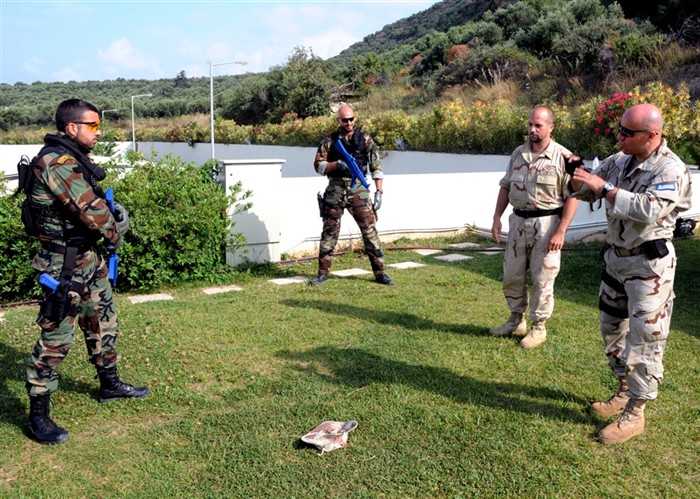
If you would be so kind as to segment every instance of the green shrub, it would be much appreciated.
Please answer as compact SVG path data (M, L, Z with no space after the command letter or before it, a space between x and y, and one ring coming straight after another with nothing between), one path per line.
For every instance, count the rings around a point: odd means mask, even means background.
M0 176L0 245L2 256L0 260L0 301L4 302L15 301L37 297L39 293L39 289L34 280L34 272L30 264L38 246L37 240L25 235L20 215L21 196L13 196L8 192L6 180Z
M240 183L233 187L231 193L225 193L215 179L218 173L216 161L211 161L200 167L171 156L144 161L135 156L135 161L127 171L114 164L106 165L109 175L102 185L114 187L117 200L126 207L130 214L131 228L119 250L120 259L118 285L120 289L151 289L164 285L194 280L215 281L225 266L226 249L234 249L246 242L241 233L233 233L230 221L230 214L248 209L250 205L245 201L252 193L244 191ZM0 178L0 246L4 255L0 262L0 301L7 302L37 297L39 293L30 264L38 245L37 239L25 236L20 217L21 196L14 196L7 192L7 182Z
M128 174L114 178L115 197L130 212L131 226L120 249L120 287L144 289L152 289L163 285L195 280L215 280L217 272L225 268L225 250L244 243L242 234L231 235L229 214L232 209L245 210L249 205L240 203L249 197L250 192L243 192L240 183L228 195L215 180L217 163L210 161L200 168L171 155L160 158L156 156L150 161L136 163Z

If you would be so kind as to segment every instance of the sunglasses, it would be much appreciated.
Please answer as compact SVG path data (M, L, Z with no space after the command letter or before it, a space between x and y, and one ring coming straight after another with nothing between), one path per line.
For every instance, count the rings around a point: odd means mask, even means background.
M644 132L648 133L653 131L652 130L644 129L632 129L625 127L620 124L618 126L618 133L624 137L629 138L633 137L636 133L640 132Z
M344 123L349 123L354 121L355 117L354 116L352 117L344 118L340 118L340 120Z
M89 122L76 122L78 121L72 123L86 125L90 131L95 132L99 131L101 127L101 123L99 121Z

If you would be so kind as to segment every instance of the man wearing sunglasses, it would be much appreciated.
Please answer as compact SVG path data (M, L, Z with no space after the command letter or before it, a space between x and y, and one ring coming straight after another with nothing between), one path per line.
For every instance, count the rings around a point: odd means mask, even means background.
M320 285L327 281L332 261L332 257L340 232L342 216L346 208L356 221L363 237L365 252L369 259L377 283L385 285L393 285L394 281L385 273L383 253L376 228L376 212L381 208L383 174L378 150L372 138L355 125L355 112L349 104L341 104L337 112L338 129L324 137L318 148L313 165L317 173L327 176L329 181L323 197L319 194L319 204L323 225L318 257L319 265L318 276L310 281L311 286ZM370 191L360 182L352 179L351 170L338 149L334 144L339 140L344 148L354 159L363 174L370 173L376 187L374 200L370 199Z
M603 254L605 265L599 294L600 326L606 355L612 371L618 378L618 389L608 401L592 403L591 412L603 418L617 417L616 421L599 430L598 439L605 444L622 443L643 432L645 423L644 410L647 401L656 399L664 373L662 360L669 332L674 294L673 287L676 265L676 255L671 241L678 214L691 208L691 177L688 168L668 147L662 136L663 118L659 109L651 104L638 104L625 111L618 128L619 152L603 160L594 172L579 167L574 171L571 186L574 196L591 202L597 199L604 199L607 220L606 247ZM579 158L571 157L571 163Z
M553 139L554 115L552 109L546 106L538 106L531 111L528 123L528 140L512 153L505 175L499 182L500 188L493 218L492 237L500 243L502 223L500 219L509 203L513 206L513 212L510 216L508 238L503 266L503 290L511 315L503 325L492 328L490 334L498 337L515 335L524 336L520 342L521 347L527 349L535 348L544 343L547 337L545 322L552 315L554 307L554 281L560 270L561 250L564 245L566 232L576 211L578 201L568 195L567 186L569 176L565 169L565 160L571 153ZM528 333L525 314L529 304L530 309L531 327ZM527 290L528 270L532 281L529 300Z
M121 205L115 203L115 217L111 214L105 200L105 194L98 182L105 178L105 172L91 160L90 153L101 136L98 110L91 104L78 98L60 102L56 112L57 133L45 135L45 145L30 165L30 176L26 177L27 209L22 215L28 232L38 237L41 244L32 263L43 291L37 323L42 331L28 363L26 388L30 398L30 412L26 430L29 437L42 444L57 444L68 440L68 433L50 418L50 396L58 387L57 369L68 353L73 342L76 322L84 333L90 362L95 365L100 382L99 401L105 402L122 398L142 397L148 394L148 388L128 385L120 380L116 370L119 357L115 348L118 335L117 316L107 267L100 251L103 244L119 246L128 228L128 215Z

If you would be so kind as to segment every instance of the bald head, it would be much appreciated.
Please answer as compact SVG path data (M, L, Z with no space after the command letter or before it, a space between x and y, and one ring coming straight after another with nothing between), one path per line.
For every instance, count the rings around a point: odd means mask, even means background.
M626 111L623 115L620 122L620 129L617 137L620 145L620 149L623 153L635 156L639 162L646 160L659 147L662 142L663 118L659 109L655 106L648 103L634 105Z
M663 118L660 110L655 105L647 103L644 103L633 106L626 111L623 116L622 121L626 123L630 122L632 126L628 126L628 128L651 130L656 132L661 135L663 128Z
M531 113L531 117L538 117L542 120L548 124L554 124L554 112L550 107L546 106L538 106L533 109Z
M546 106L537 106L532 111L528 123L528 136L532 150L538 152L547 148L551 140L551 134L554 128L554 115L552 109Z

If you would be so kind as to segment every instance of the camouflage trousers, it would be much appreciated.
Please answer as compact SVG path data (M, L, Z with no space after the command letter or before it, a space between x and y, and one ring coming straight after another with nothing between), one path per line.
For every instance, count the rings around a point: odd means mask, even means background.
M112 367L119 359L116 349L118 333L117 315L111 285L108 279L108 270L102 257L96 252L91 250L78 255L73 280L80 284L80 293L70 291L68 296L73 306L72 313L58 323L45 316L45 305L51 294L49 290L44 290L37 323L42 330L27 366L27 390L30 396L38 396L55 391L58 386L58 367L68 354L73 343L76 321L84 334L90 362L99 367ZM56 278L60 275L64 260L63 255L41 250L34 259L32 266L40 272L36 275L46 272Z
M509 231L503 267L503 290L510 312L524 314L528 306L528 294L527 287L529 270L531 283L529 303L531 320L546 320L551 316L554 308L554 298L553 291L555 279L560 269L561 251L548 251L547 246L552 235L558 226L560 219L558 215L528 218L519 217L513 213L509 218Z
M676 266L676 257L673 245L668 242L669 254L664 257L650 260L643 254L631 256L618 256L612 247L604 253L605 271L599 293L600 327L606 354L613 373L618 376L626 376L629 393L635 398L654 400L658 394L658 387L664 376L663 355L669 333L674 295L673 288Z
M330 271L333 253L341 230L341 218L346 208L358 225L363 238L365 253L368 257L375 276L384 273L384 258L376 228L376 217L372 207L369 191L358 181L354 187L350 187L350 179L344 180L332 179L325 191L322 208L323 226L319 251L319 274L327 275Z

